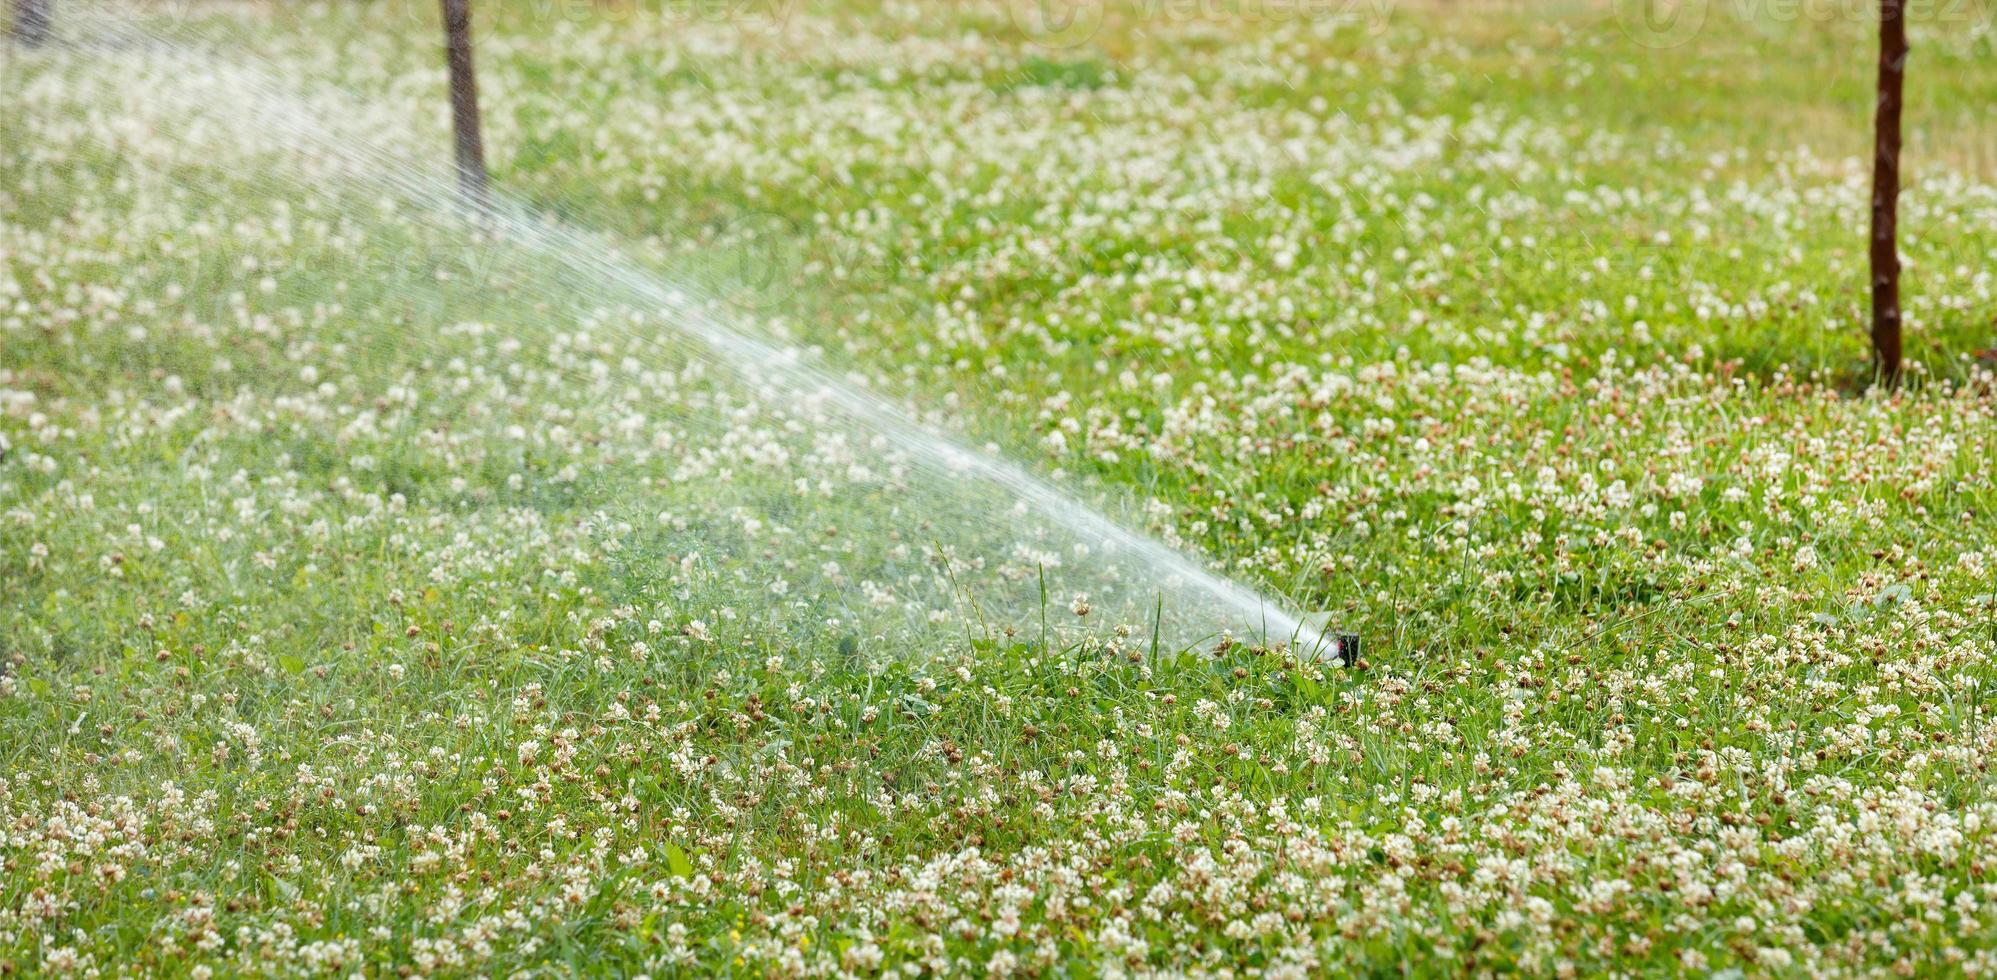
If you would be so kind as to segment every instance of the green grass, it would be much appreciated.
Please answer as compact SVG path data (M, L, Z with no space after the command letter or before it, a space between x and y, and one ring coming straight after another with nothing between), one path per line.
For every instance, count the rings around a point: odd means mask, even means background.
M718 296L717 316L800 347L971 440L992 442L1215 567L1364 636L1363 664L1315 663L1275 644L1162 641L1152 626L1201 613L1103 593L1083 618L1065 581L1114 581L1115 561L1095 553L1022 578L1031 522L996 521L976 483L854 476L891 459L704 353L640 297L518 244L488 247L230 122L221 88L155 51L0 55L0 291L0 972L486 974L1191 973L1949 973L1997 967L1989 686L1997 647L1997 403L1984 350L1997 346L1991 22L1980 6L1915 19L1904 220L1911 384L1892 394L1868 387L1863 286L1872 24L1852 8L1709 5L1704 29L1673 48L1646 47L1615 5L1400 5L1344 23L1282 7L1105 6L1094 29L1036 36L1031 7L842 4L482 6L481 77L496 182L528 207L600 233L638 267ZM408 154L442 153L445 103L426 4L222 6L163 23L370 113L336 122Z

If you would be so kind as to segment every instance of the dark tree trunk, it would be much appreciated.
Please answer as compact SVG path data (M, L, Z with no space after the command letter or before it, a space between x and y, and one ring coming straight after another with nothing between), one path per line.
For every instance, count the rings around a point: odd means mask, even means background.
M25 46L36 47L46 43L50 36L53 0L14 0L13 38Z
M470 25L470 0L441 0L445 32L455 141L455 160L460 193L466 205L477 212L484 213L489 207L488 184L482 144Z
M1878 64L1874 175L1871 217L1870 263L1872 308L1871 336L1880 380L1890 387L1900 380L1902 361L1902 323L1899 293L1900 266L1897 255L1897 209L1903 80L1908 51L1905 20L1905 0L1880 0L1880 55Z

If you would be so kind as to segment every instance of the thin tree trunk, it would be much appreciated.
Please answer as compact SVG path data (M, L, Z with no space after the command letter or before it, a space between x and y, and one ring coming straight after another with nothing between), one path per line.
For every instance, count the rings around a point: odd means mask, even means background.
M1880 0L1880 53L1878 66L1874 175L1871 217L1870 261L1872 304L1872 341L1880 380L1889 387L1899 383L1902 365L1902 323L1899 293L1900 266L1897 254L1897 209L1903 80L1908 51L1905 24L1905 0Z
M489 207L488 183L482 144L470 25L470 0L441 0L445 32L455 141L455 160L460 193L466 205L477 212L484 213Z
M25 46L34 47L42 45L49 39L52 23L52 0L14 0L13 38Z

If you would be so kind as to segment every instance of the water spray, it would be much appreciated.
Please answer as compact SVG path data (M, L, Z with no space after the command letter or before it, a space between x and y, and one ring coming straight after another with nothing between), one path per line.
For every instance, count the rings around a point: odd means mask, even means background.
M14 0L13 37L18 43L28 47L38 47L47 42L51 31L52 9L53 0Z
M470 60L468 0L444 0L457 143L455 185L424 176L428 168L387 144L380 132L350 122L367 117L366 106L335 90L306 92L267 68L224 63L157 36L136 50L182 62L140 100L127 89L117 94L130 107L167 112L166 118L206 134L282 147L281 158L331 171L360 197L397 200L405 216L452 240L476 236L483 248L547 276L533 307L584 311L622 304L656 317L666 333L615 328L626 345L711 364L737 378L750 398L774 403L772 432L789 433L789 457L815 459L820 470L845 473L837 486L804 490L805 478L774 479L734 492L745 497L726 519L780 531L778 538L747 536L711 521L691 529L673 551L729 560L738 585L804 579L804 592L848 622L872 622L873 610L904 610L908 622L936 624L940 608L967 598L971 609L958 617L1024 625L1053 605L1100 610L1094 622L1141 624L1175 648L1200 644L1230 632L1288 644L1301 654L1358 662L1356 636L1327 634L1259 593L1213 571L995 451L979 449L918 422L907 411L793 347L768 340L716 310L688 285L632 260L603 238L535 215L485 183ZM259 174L320 193L320 174L288 179L280 166ZM827 552L823 535L838 535L844 551ZM647 502L642 494L619 503L633 512ZM478 219L472 227L460 220L468 206ZM581 373L576 382L595 386L601 380ZM794 585L785 603L802 604Z

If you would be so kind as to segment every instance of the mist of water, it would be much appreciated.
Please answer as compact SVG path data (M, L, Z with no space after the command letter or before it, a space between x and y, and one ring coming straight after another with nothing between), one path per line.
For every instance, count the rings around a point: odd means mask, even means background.
M663 410L682 413L693 403L710 406L704 429L676 419L682 448L704 432L710 449L730 442L728 411L752 412L787 462L730 477L726 488L686 486L668 494L678 508L712 506L709 519L680 522L676 540L651 545L702 554L728 568L738 586L783 581L783 604L838 614L878 636L904 631L903 644L940 625L939 610L1011 628L1045 621L1050 603L1065 618L1074 596L1086 596L1098 622L1127 622L1175 647L1208 641L1226 631L1315 651L1327 641L1277 602L1206 567L1012 459L922 423L899 405L724 313L714 297L627 255L603 236L540 217L499 191L482 214L467 214L455 196L441 133L427 163L365 101L349 93L286 79L280 67L198 35L183 21L164 31L115 6L64 5L66 42L55 74L104 126L171 127L167 168L233 167L229 178L281 194L341 197L343 220L364 227L376 220L363 201L387 198L403 225L480 250L509 269L507 329L546 336L578 325L626 350L643 350L645 367L698 373L716 392ZM660 484L603 472L595 482L618 512L651 514ZM825 561L822 536L866 537ZM890 599L864 604L849 596L862 580ZM579 402L592 386L585 369L569 364ZM436 344L435 337L382 337L382 344ZM780 529L777 537L740 534L745 525Z

